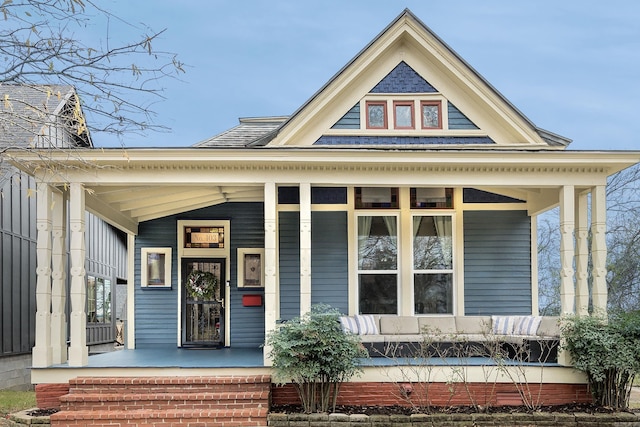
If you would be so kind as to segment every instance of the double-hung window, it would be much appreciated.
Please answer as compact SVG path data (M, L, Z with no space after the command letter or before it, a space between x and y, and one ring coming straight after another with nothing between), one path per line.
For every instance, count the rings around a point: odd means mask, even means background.
M396 314L398 309L398 217L393 214L362 214L357 217L358 241L358 267L359 313Z
M453 314L453 250L452 219L451 215L413 215L412 233L413 243L412 247L413 253L413 267L414 308L415 314Z

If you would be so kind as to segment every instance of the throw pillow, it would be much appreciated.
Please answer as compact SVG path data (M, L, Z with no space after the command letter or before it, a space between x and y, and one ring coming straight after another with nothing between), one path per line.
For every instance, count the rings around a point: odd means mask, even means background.
M513 316L497 316L493 315L492 318L492 326L493 324L492 330L494 334L505 335L512 334L514 329L514 325L515 317Z
M354 317L346 316L341 316L340 319L343 331L347 333L358 334L358 325L355 318Z
M378 327L376 323L373 315L356 315L355 318L358 326L358 330L360 335L375 335L379 334Z

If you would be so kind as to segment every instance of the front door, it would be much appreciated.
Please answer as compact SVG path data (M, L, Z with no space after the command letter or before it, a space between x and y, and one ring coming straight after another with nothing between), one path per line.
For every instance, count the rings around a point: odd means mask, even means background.
M182 265L182 346L187 347L218 347L224 345L224 325L225 263L225 259L182 258Z

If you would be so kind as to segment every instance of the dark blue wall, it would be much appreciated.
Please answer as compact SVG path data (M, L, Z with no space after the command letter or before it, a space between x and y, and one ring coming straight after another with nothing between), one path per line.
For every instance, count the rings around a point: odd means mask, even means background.
M465 315L489 315L493 314L516 315L531 314L531 261L530 219L525 211L465 211L464 216L464 241L465 265L464 272L465 292Z

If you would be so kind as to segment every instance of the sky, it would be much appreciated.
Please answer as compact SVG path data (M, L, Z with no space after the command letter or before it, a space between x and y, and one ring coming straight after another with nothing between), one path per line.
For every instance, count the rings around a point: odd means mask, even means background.
M155 49L174 52L187 67L179 79L166 80L162 83L165 100L154 104L155 122L171 128L171 132L127 136L121 140L109 135L92 135L95 146L155 147L192 145L237 125L240 117L291 115L407 7L537 126L572 139L571 150L640 150L640 0L448 0L269 0L101 0L100 4L139 28L145 25L156 31L167 29L154 44ZM116 34L124 40L140 33L138 29L126 27Z

